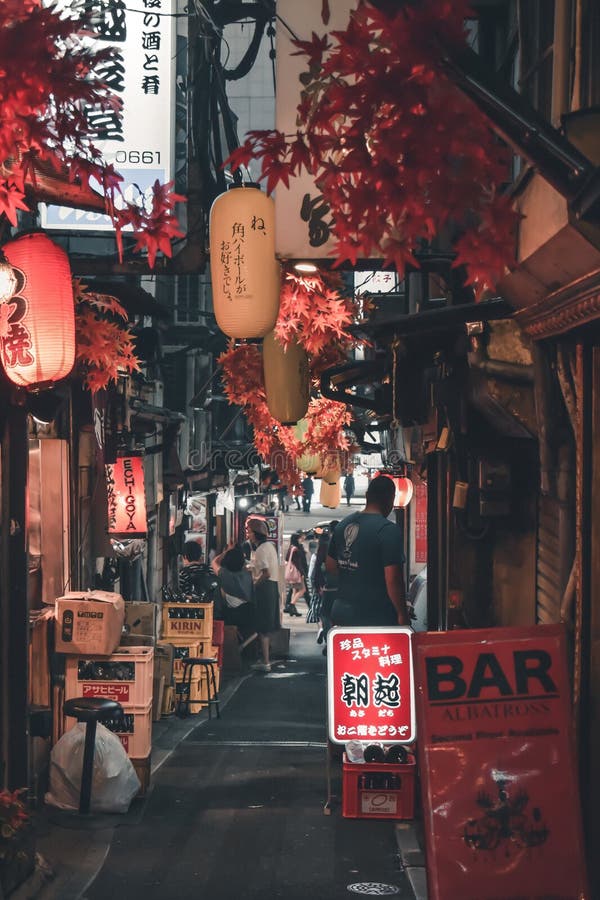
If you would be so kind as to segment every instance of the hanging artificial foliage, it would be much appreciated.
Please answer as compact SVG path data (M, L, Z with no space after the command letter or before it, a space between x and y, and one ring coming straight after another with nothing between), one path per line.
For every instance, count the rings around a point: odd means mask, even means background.
M135 371L140 371L140 365L135 353L134 340L128 326L128 314L114 297L89 291L78 279L73 281L75 305L76 358L76 371L82 376L85 387L93 393L105 388L112 382L116 382L120 374L129 374Z
M449 232L454 235L455 266L463 266L477 294L494 285L514 259L514 233L518 217L499 187L509 179L509 153L494 135L481 111L448 80L443 68L439 37L461 47L465 42L466 0L419 0L387 14L365 3L360 3L345 31L334 31L330 37L293 42L307 59L308 69L301 79L304 88L298 110L299 131L292 136L276 131L254 131L228 161L233 168L260 159L268 191L298 175L303 167L312 175L332 213L336 262L355 261L360 257L380 257L402 275L407 264L417 265L413 254L424 241Z
M265 389L261 348L252 343L240 343L236 347L233 343L218 361L222 368L224 389L230 402L242 406L249 422L253 426L255 447L266 463L277 472L282 482L290 486L299 484L301 477L297 461L307 454L324 458L339 451L349 451L349 442L343 430L350 424L351 416L345 405L322 397L312 397L301 429L281 425L270 413ZM346 329L356 316L355 301L342 293L343 284L338 274L323 273L307 278L284 271L279 318L274 332L283 346L293 341L307 352L312 382L315 387L322 369L346 360L346 351L355 341Z
M62 11L56 6L42 6L41 0L0 0L0 105L2 109L0 124L0 213L15 227L18 210L28 210L28 196L36 200L46 196L45 180L53 173L65 182L65 203L77 207L81 191L81 208L89 208L90 196L97 204L99 196L90 189L90 179L94 178L101 187L107 215L112 218L117 234L118 250L122 256L121 232L127 226L132 226L136 250L146 250L151 268L159 251L171 257L171 239L181 235L173 210L174 203L185 199L170 192L170 185L154 184L149 201L140 196L139 203L125 202L121 191L122 177L111 164L105 163L93 142L93 133L85 111L90 108L112 115L119 114L120 102L101 77L119 58L112 48L99 49L88 40L94 29L91 5L89 16L77 13L84 7ZM41 195L36 196L39 178Z

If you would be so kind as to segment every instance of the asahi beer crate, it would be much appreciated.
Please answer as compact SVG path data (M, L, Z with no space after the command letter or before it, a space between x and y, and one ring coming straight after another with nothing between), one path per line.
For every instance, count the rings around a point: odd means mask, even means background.
M118 647L117 652L105 657L77 655L66 659L65 699L80 697L97 697L114 700L126 706L146 707L152 700L154 648L145 646Z
M130 758L138 760L150 756L151 751L152 727L152 702L143 709L133 707L125 708L122 716L117 715L109 720L103 720L103 724L118 737Z
M162 633L163 639L180 638L186 638L200 640L211 640L213 625L213 603L189 603L164 603L162 613L162 620L163 626Z
M410 819L414 818L416 762L410 754L406 763L349 763L344 753L343 762L342 813L344 817L353 818L392 819Z

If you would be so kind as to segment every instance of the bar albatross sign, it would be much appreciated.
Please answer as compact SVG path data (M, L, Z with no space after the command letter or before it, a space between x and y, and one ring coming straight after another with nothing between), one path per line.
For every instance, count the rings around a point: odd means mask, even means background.
M146 537L147 532L147 524L144 479L144 470L143 457L139 455L130 455L117 458L115 463L106 465L108 509L108 535L132 538Z
M454 898L468 900L581 900L587 893L577 785L570 729L570 688L566 660L564 628L550 625L525 628L502 628L416 634L413 641L419 735L419 768L422 779L428 889L431 900Z

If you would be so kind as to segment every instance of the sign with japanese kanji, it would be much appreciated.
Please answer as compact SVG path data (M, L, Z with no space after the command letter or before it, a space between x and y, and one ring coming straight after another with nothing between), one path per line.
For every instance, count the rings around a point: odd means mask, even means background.
M419 688L416 698L419 733L419 768L421 772L428 895L432 900L526 900L577 900L591 895L587 892L577 777L572 742L571 694L564 627L556 625L421 633L413 637L414 672Z
M112 48L120 54L98 66L98 73L122 105L122 109L86 107L85 113L95 145L108 163L112 163L124 179L122 188L126 201L137 202L140 191L146 195L156 180L162 183L172 180L173 169L175 84L175 0L87 0L87 11L93 21L93 35L83 38L97 49ZM115 229L111 219L100 213L52 205L42 207L42 227L48 228L100 231ZM71 0L53 0L59 10L71 8ZM102 188L91 180L91 186L102 193ZM46 6L51 0L44 0Z
M337 627L330 630L327 639L328 683L328 721L329 737L332 742L342 744L352 740L375 741L386 743L410 743L415 740L414 691L411 650L411 628L387 627Z

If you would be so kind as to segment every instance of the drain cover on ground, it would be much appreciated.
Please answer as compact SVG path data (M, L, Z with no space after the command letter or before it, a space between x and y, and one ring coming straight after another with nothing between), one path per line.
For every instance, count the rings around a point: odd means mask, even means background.
M353 893L357 894L375 896L388 896L400 894L400 889L396 886L383 883L369 882L364 882L362 883L355 883L347 886L347 890Z

